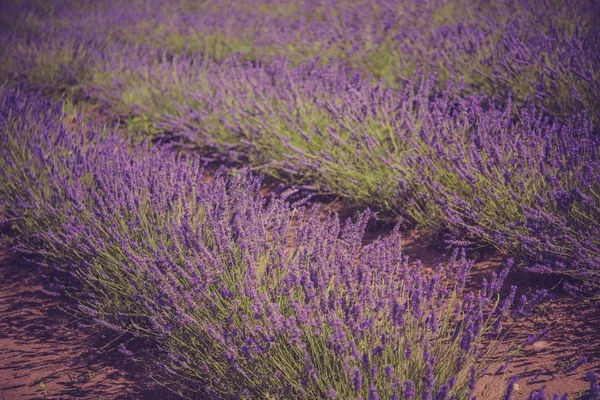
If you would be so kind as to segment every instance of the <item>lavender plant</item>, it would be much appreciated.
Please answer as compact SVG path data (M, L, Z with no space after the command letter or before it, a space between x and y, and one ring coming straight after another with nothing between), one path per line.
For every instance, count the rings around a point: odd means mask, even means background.
M449 118L455 100L472 91L473 83L471 78L460 88L450 85L440 101L428 102L445 80L426 80L422 90L410 80L400 92L388 88L388 83L375 84L344 62L334 62L322 68L318 61L293 67L285 59L248 63L233 58L221 63L207 62L205 54L176 56L151 48L118 44L105 51L101 46L96 50L86 50L81 57L94 52L89 68L75 68L81 75L91 71L92 81L84 84L87 96L101 102L117 118L137 116L130 121L131 128L157 135L162 131L193 143L228 160L247 162L280 179L293 179L324 192L340 194L356 203L399 214L424 227L435 229L443 222L465 230L475 239L534 262L536 271L557 271L593 283L597 261L597 199L593 176L578 170L595 158L596 147L591 127L577 121L584 134L566 135L574 140L593 141L575 152L568 171L560 171L561 152L549 156L555 165L546 173L545 156L537 156L524 174L518 172L499 188L494 181L510 173L514 156L510 149L520 129L511 119L530 112L520 106L513 108L510 97L502 110L486 110L486 101L462 109L459 122ZM547 48L502 54L504 65L536 66L533 61L509 61L518 55L546 53L555 47L571 51L584 49L581 44L556 45L556 40L529 40ZM478 134L490 148L471 151L498 152L494 140L508 141L498 148L508 153L463 165L456 164ZM544 146L552 149L552 136L562 129L540 119L527 135L539 154L545 154ZM567 202L582 204L580 200L544 199L554 180L564 183L562 198L579 189L587 198L582 217L579 205L572 210L557 205ZM594 81L594 61L572 56L569 68L579 68L585 86ZM557 10L564 17L562 29L582 38L595 34L593 28L574 29L575 14ZM474 179L493 184L493 191L485 186L482 197L474 196L471 186ZM541 84L536 86L538 100L555 99L548 91L553 89ZM517 103L533 92L518 89L524 80L514 87ZM534 138L536 131L555 131L540 143ZM504 48L518 48L515 30ZM581 85L569 83L566 87L581 98ZM450 130L463 133L457 148ZM557 76L564 73L552 68L552 82L561 81ZM467 95L466 103L478 103L478 95ZM478 117L487 121L470 133ZM574 115L563 119L566 126L579 118ZM547 35L558 35L555 28L539 31ZM447 143L453 150L444 150L440 143ZM577 104L570 102L568 108L577 109ZM535 216L534 208L546 216ZM547 176L544 183L539 183L541 175ZM537 238L540 234L547 238L540 242ZM547 104L541 110L555 108ZM510 130L507 135L496 132ZM538 204L535 196L543 196ZM463 212L469 207L470 216Z
M238 63L206 67L200 75L177 64L188 65L189 60L172 60L179 75L169 76L171 66L142 78L157 85L151 93L134 88L132 106L142 107L142 113L164 117L159 128L206 152L215 151L229 160L247 162L276 177L310 185L318 191L341 195L358 204L374 206L381 210L398 214L424 228L434 230L445 224L474 241L492 246L528 262L528 268L536 272L565 274L598 286L599 227L598 166L599 143L591 123L584 114L574 115L563 123L545 116L544 112L531 105L517 107L512 103L502 104L478 95L465 95L464 85L453 85L442 91L435 90L436 81L423 79L411 81L401 93L374 83L340 64L319 67L317 63L289 66L285 59L263 65ZM195 75L196 88L183 84L192 80Z
M219 62L234 54L253 61L266 60L284 54L297 62L305 62L319 56L323 61L333 57L397 87L420 71L437 75L441 84L455 77L463 77L471 91L484 90L487 95L505 98L510 92L521 102L531 97L553 114L566 117L574 110L586 109L591 117L597 119L599 65L598 50L600 35L595 22L599 14L598 6L583 0L569 3L538 0L522 2L474 2L437 0L392 2L382 1L326 1L319 4L300 0L277 6L267 2L208 2L201 4L182 0L166 3L153 0L138 0L124 7L121 3L107 0L100 2L61 2L42 9L34 2L5 7L12 26L3 46L14 66L7 68L22 73L31 70L33 83L54 83L54 74L43 73L49 68L77 70L81 59L54 55L50 50L54 41L77 41L71 47L99 47L106 54L118 53L125 58L132 45L163 53L169 57L180 55L196 55ZM102 56L88 60L102 69ZM94 78L85 75L78 84L85 84ZM51 63L59 57L60 64ZM25 25L32 27L28 29L18 28Z
M472 142L455 145L456 137L438 137L437 168L451 168L462 181L462 185L450 185L429 180L436 193L430 197L444 210L449 221L472 238L479 238L500 249L522 255L527 262L527 269L536 273L563 274L581 280L588 289L597 290L600 283L600 235L599 158L600 143L584 115L575 116L564 125L549 121L531 108L520 111L520 122L503 127L497 126L471 138ZM424 162L436 163L433 158L425 157ZM463 161L457 163L457 156Z
M2 211L16 236L15 250L39 257L40 262L70 274L81 311L105 327L154 340L163 355L159 363L163 376L186 387L188 395L196 391L217 397L282 398L442 398L467 396L492 359L495 338L499 337L516 291L501 300L497 295L507 271L484 282L478 291L464 291L464 285L471 263L456 256L450 263L426 274L419 263L411 264L401 252L399 231L365 246L361 244L368 213L342 227L336 216L320 218L317 211L289 204L284 197L266 201L259 193L260 181L245 174L229 177L219 172L212 181L204 180L198 157L185 157L160 147L131 145L113 133L99 131L67 115L59 118L61 107L5 89L0 98L1 162L7 178L0 183Z

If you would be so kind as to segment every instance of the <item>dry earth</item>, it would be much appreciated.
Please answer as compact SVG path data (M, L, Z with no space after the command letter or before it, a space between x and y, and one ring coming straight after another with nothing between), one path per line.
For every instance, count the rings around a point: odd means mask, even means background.
M69 306L69 300L50 296L44 292L40 275L34 267L18 262L5 254L0 254L0 400L23 399L165 399L164 390L153 386L148 376L131 362L109 346L102 351L108 340L92 328L79 328L79 322L61 308Z

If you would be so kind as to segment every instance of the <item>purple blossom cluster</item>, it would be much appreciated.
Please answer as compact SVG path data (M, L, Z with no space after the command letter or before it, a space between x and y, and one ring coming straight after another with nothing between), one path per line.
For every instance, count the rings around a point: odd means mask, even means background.
M464 84L449 85L443 92L437 89L437 82L423 77L409 81L402 92L376 83L338 62L322 67L316 62L291 66L286 59L250 64L233 60L216 65L206 65L200 86L188 85L198 73L185 67L193 62L189 57L170 61L164 68L143 70L154 91L138 104L144 114L158 116L158 126L165 134L215 157L259 166L262 172L295 182L307 182L320 191L342 195L353 202L396 214L425 228L436 229L443 225L451 227L457 237L493 246L527 263L527 268L532 272L566 274L595 287L600 283L600 199L599 195L600 142L592 124L585 113L575 114L563 121L549 117L540 107L495 101L480 95L466 95Z
M399 230L368 245L361 244L369 212L342 226L336 216L321 217L318 210L292 206L280 196L267 201L260 193L260 181L243 173L229 177L223 172L205 180L199 157L187 157L158 146L130 143L113 132L103 131L63 112L60 105L5 89L0 97L0 162L7 178L1 182L3 214L14 234L14 250L36 256L39 263L58 269L71 277L70 290L76 290L81 312L108 329L151 339L163 353L158 365L164 375L189 389L216 397L241 396L248 398L466 398L487 367L495 346L487 338L498 338L515 293L498 303L497 298L505 273L483 282L478 291L463 291L471 263L457 255L447 264L430 273L401 254ZM119 351L132 355L124 345Z
M412 263L401 252L399 227L387 237L363 246L364 226L373 215L369 210L348 224L288 200L289 193L267 199L260 194L260 181L245 170L208 176L201 163L215 161L251 166L251 170L321 193L344 197L347 203L375 210L377 218L396 218L429 234L447 233L449 245L493 247L529 272L570 277L562 285L574 293L600 290L600 3L587 0L562 1L376 0L245 0L241 1L83 0L49 1L26 0L0 3L0 80L7 85L71 100L60 104L2 86L0 98L0 214L11 229L11 248L59 272L62 280L50 284L46 293L57 296L66 288L77 293L80 311L107 329L151 339L162 352L156 365L166 379L179 382L179 388L219 398L300 398L439 399L468 398L487 367L516 293L513 287L506 299L497 299L505 273L470 292L463 289L471 264L456 253L451 261L432 272ZM540 290L533 298L521 297L511 315L515 319L529 313L548 293ZM90 121L98 114L109 120L115 131ZM598 391L598 376L589 374L592 399ZM530 394L531 399L548 398L542 388ZM516 378L510 381L505 397L510 399ZM135 354L122 344L118 351L131 357Z
M29 80L38 85L61 83L76 86L104 79L94 71L102 67L105 57L128 57L133 48L148 53L159 52L170 58L179 55L196 55L219 62L234 54L253 61L268 60L284 54L297 62L318 58L339 60L398 87L418 71L438 76L440 82L462 78L467 82L469 90L503 98L510 93L521 102L531 97L542 107L555 115L566 117L576 110L586 109L597 122L600 67L600 31L596 23L600 10L594 2L579 0L568 3L543 0L483 2L437 0L392 2L384 0L329 0L323 1L295 0L284 3L268 1L226 1L198 3L185 0L166 2L155 0L137 0L126 4L112 0L91 2L71 1L51 2L44 8L34 1L13 2L3 5L6 32L0 45L9 55L8 72L28 75ZM69 82L75 73L76 82Z
M27 16L37 22L25 33L13 27L3 43L7 49L21 49L10 59L33 87L36 82L65 89L74 84L115 118L127 118L134 131L146 131L157 138L176 139L200 149L207 158L249 163L267 174L344 197L357 205L373 207L384 215L396 214L429 230L451 227L456 240L485 243L513 256L533 272L566 274L592 287L598 285L599 248L598 141L594 126L598 89L598 29L587 20L599 11L585 1L565 8L559 4L545 4L549 13L541 17L535 10L536 2L500 3L494 8L436 1L417 4L374 3L366 12L358 12L358 3L293 3L299 13L243 2L197 9L184 2L169 4L169 13L156 14L163 5L145 1L128 11L104 2L83 9L63 4L54 6L52 22L37 21L44 12L26 5L7 6L7 15ZM218 33L222 55L208 54L208 42L193 50L194 39L213 40ZM401 51L400 64L382 56ZM381 68L392 65L400 75L390 76ZM307 32L315 36L299 43L298 32ZM318 42L322 44L317 51L305 47ZM239 37L251 38L250 43L240 44ZM497 21L506 12L513 17ZM477 71L464 72L470 64ZM436 71L437 78L426 78Z
M506 114L506 110L498 109L493 113L504 113L505 117L485 120L481 115L474 115L470 106L469 126L478 130L472 134L466 133L459 141L451 135L437 134L435 140L436 151L430 156L426 155L422 162L436 168L444 168L459 178L459 185L428 177L429 185L435 189L429 196L443 211L450 224L461 228L459 237L466 235L476 241L483 241L501 250L510 252L526 263L526 268L535 273L555 273L568 275L584 282L586 287L598 289L600 282L600 198L598 190L600 179L600 143L590 122L582 115L575 115L563 124L546 118L532 107L521 109L516 120Z

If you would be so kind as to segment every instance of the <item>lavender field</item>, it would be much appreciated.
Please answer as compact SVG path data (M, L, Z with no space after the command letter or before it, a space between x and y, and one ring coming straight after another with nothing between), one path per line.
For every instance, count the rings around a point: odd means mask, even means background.
M224 0L216 1L14 0L0 3L0 189L1 249L37 268L48 296L59 297L81 326L93 326L111 340L107 349L138 365L148 378L181 399L529 399L600 399L600 4L594 1L340 0ZM43 397L55 398L43 383ZM0 398L22 398L6 391Z

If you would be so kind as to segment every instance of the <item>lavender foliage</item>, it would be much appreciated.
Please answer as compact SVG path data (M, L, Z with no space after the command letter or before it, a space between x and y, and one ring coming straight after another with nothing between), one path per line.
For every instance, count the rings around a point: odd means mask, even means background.
M126 9L111 1L75 4L67 1L42 7L36 1L2 5L6 21L0 46L10 56L0 72L7 79L93 101L112 118L125 119L133 132L184 141L202 150L207 157L252 164L265 173L382 210L383 215L398 214L432 232L448 225L456 236L495 247L523 262L531 272L570 275L594 291L598 284L599 246L598 141L593 122L597 122L600 61L597 5L582 0L569 5L550 1L471 3L434 0L423 2L327 2L292 1L285 8L261 1L195 5L184 0L166 4L153 0L140 0Z
M125 5L115 0L49 2L45 8L33 0L5 3L2 8L7 35L0 42L10 56L5 73L29 76L35 85L48 85L59 79L65 88L103 79L102 73L80 74L75 81L69 81L65 72L77 74L84 64L100 71L105 58L115 55L126 58L135 47L149 54L155 51L170 57L196 55L219 62L235 53L251 61L267 60L285 54L296 62L303 62L318 57L324 60L332 58L364 71L397 87L420 71L437 76L443 82L458 77L465 79L470 90L504 98L511 92L520 102L532 97L542 107L555 115L567 117L575 110L585 109L597 122L600 32L596 23L600 10L594 2L579 0L568 3L544 0L483 2L436 0L391 2L383 0L330 0L324 1L294 0L283 3L268 1L225 1L200 3L181 0L166 3L155 0L136 0Z
M321 217L316 209L296 208L277 196L268 201L259 193L260 181L243 173L229 178L222 171L210 180L204 178L199 158L183 156L158 146L131 144L114 132L102 131L63 111L59 106L6 89L0 98L1 163L7 179L2 181L1 207L15 235L14 250L38 256L39 262L72 276L70 290L76 291L82 313L108 329L151 339L163 353L159 364L163 377L194 391L222 398L227 396L305 398L461 397L484 371L496 346L486 339L496 322L507 317L508 308L497 306L501 277L475 291L462 291L471 263L457 256L431 275L401 254L399 230L364 247L362 240L369 213L342 226L336 216Z
M599 284L600 247L599 138L585 113L575 114L563 122L547 117L543 111L530 104L519 108L510 102L503 104L478 95L464 95L464 85L453 85L442 91L436 90L436 81L423 78L411 81L399 92L373 82L337 63L322 67L315 63L290 66L284 58L267 64L249 65L235 61L207 68L202 74L201 87L185 89L179 82L190 82L195 72L183 68L190 60L172 60L167 70L156 70L146 78L159 86L146 100L161 99L144 112L158 115L158 109L164 110L159 127L194 147L219 154L227 159L251 163L277 178L309 183L318 191L342 195L354 202L374 206L381 210L398 214L424 228L437 229L443 224L452 228L458 236L489 245L526 262L532 272L566 274L592 287ZM168 77L172 65L182 74ZM176 97L164 96L175 87Z

